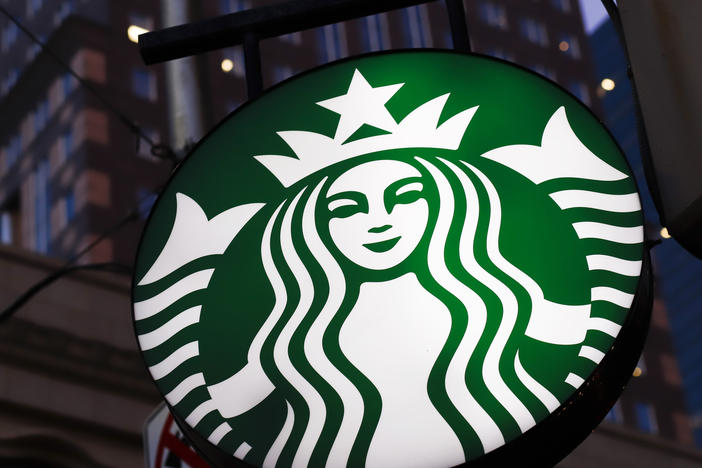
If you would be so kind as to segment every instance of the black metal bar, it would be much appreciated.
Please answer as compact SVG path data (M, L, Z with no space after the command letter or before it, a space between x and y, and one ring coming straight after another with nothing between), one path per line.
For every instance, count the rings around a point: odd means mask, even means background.
M463 0L445 0L451 31L454 50L461 52L467 53L471 51L471 47L470 40L467 28L465 11L464 9Z
M245 67L247 87L248 99L252 99L260 95L263 89L263 83L261 65L259 42L258 38L252 33L247 33L244 38L244 51Z
M292 0L284 3L251 9L193 23L189 23L139 35L139 44L141 56L146 64L154 64L236 45L242 44L246 35L252 33L260 40L311 28L429 2L434 0Z
M657 177L654 169L654 165L642 110L638 93L634 77L632 71L631 62L626 42L623 26L617 5L611 0L601 0L602 4L607 12L618 37L626 59L627 69L627 73L631 83L632 94L639 146L645 177L653 203L659 215L659 219L662 226L666 226L667 222L664 210Z

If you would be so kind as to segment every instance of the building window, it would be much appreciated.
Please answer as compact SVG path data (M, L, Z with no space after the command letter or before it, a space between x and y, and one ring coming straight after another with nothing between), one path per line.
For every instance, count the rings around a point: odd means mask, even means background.
M570 13L572 10L571 0L551 0L552 5L558 10L564 13Z
M27 4L27 16L30 18L34 16L42 7L44 2L43 0L28 0L26 6Z
M295 32L279 36L279 39L283 42L294 45L298 46L302 44L302 36L301 32L297 31L298 32Z
M225 105L225 110L227 114L231 113L232 112L238 108L241 104L241 102L236 100L228 100Z
M556 74L554 70L550 68L540 64L538 64L533 66L532 65L531 69L543 76L548 78L553 81L556 81Z
M6 197L6 201L3 207L0 208L0 243L5 244L18 244L21 236L20 231L20 214L19 193L15 192Z
M612 423L619 424L623 423L623 415L620 403L617 401L607 414L604 419L604 420Z
M61 163L62 163L69 159L73 151L73 133L71 129L64 131L60 137L59 144L59 151L60 159Z
M577 38L569 34L561 34L559 38L558 48L564 53L568 56L574 59L578 59L581 58L581 49Z
M507 30L508 26L506 10L504 6L495 4L495 3L486 1L479 4L479 17L484 23L502 30Z
M19 30L15 23L10 22L7 26L2 33L2 51L5 52L9 50L13 46L17 39Z
M370 52L389 49L391 47L390 42L387 20L386 14L379 14L366 17L362 20L363 38L364 47L366 51Z
M447 30L446 30L442 32L443 46L446 48L453 48L453 38L451 32ZM473 48L475 51L475 41L473 41Z
M75 197L72 189L66 196L64 201L65 201L64 205L65 209L65 218L67 224L72 221L75 215Z
M1 90L3 94L4 94L10 91L17 81L19 74L19 68L15 67L10 69L6 77L3 81L1 86Z
M156 200L157 196L154 192L146 189L141 188L137 190L137 203L139 208L139 214L142 219L146 219L148 216Z
M275 83L282 81L290 77L295 73L292 67L288 65L275 65L273 71L273 79Z
M496 48L491 48L486 51L487 55L498 58L508 61L514 62L515 58L514 54L510 53L499 47L494 47Z
M13 244L13 237L12 235L13 231L12 220L12 216L8 211L3 211L0 215L0 243L5 244Z
M140 68L132 70L132 89L135 95L151 101L155 101L157 97L157 89L156 78L153 72Z
M41 49L41 48L38 44L34 43L32 43L27 49L25 58L27 62L31 62L39 53Z
M240 11L245 10L250 8L249 2L246 0L220 0L220 14L226 14Z
M34 185L35 199L34 209L35 213L35 248L37 251L45 254L49 252L50 228L50 198L49 175L49 163L45 160L40 162L35 171Z
M62 77L62 87L64 98L68 97L76 86L77 81L76 78L69 73L65 73Z
M8 75L8 86L7 84L8 91L15 85L19 76L19 69L16 67L11 69Z
M41 132L46 125L48 121L49 117L49 106L48 99L43 99L38 105L34 114L34 127L35 133Z
M223 58L231 60L232 64L231 72L238 77L243 77L245 74L245 59L243 51L241 47L237 46L232 48L225 49L223 54Z
M154 29L154 22L152 17L150 16L137 13L131 13L129 16L129 25L135 25L150 31Z
M546 26L542 23L531 18L521 18L519 22L521 35L530 42L536 44L543 46L547 46L548 42L548 36Z
M345 57L347 54L347 46L345 28L343 23L338 23L334 24L328 25L318 29L320 53L322 62L324 63L333 61Z
M406 42L407 46L414 48L420 48L431 47L433 45L426 7L425 5L403 8L403 20Z
M587 86L585 83L578 81L571 81L569 84L568 89L572 94L576 96L579 100L588 105L590 104L590 94Z
M58 26L73 12L74 8L74 0L69 0L63 2L54 17L54 25Z
M638 428L642 431L647 433L654 434L658 433L658 427L654 409L652 405L644 403L635 403L635 414Z
M21 139L20 135L15 135L11 137L5 150L5 165L8 170L14 166L18 160L20 156L21 152Z

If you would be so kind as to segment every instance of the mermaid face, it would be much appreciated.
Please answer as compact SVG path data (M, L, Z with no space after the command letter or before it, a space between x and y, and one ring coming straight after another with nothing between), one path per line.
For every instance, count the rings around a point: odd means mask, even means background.
M362 164L347 171L332 183L327 194L327 205L330 212L329 231L334 244L349 260L367 269L382 270L391 268L401 263L414 251L425 231L428 220L428 205L424 196L422 179L419 171L407 163L391 160L380 160Z

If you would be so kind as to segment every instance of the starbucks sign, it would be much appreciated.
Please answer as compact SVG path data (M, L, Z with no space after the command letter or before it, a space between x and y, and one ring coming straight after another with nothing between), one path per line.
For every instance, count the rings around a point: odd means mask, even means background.
M615 142L588 109L555 84L521 68L490 58L437 51L409 51L369 55L335 63L290 79L230 115L197 146L175 174L154 207L142 239L137 260L133 294L135 330L149 372L187 434L221 466L306 467L444 467L502 462L555 462L583 439L615 401L640 352L648 316L641 206L632 174Z

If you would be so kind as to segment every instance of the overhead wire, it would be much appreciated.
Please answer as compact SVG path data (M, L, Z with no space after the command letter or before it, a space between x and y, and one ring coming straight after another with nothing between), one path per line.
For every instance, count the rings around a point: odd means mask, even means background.
M12 316L15 313L34 296L46 288L65 275L84 270L95 270L116 273L131 274L132 270L131 266L113 262L86 264L74 264L96 246L104 240L114 235L125 226L130 223L137 220L143 213L141 207L143 203L154 195L148 195L143 197L138 201L137 206L129 211L127 215L73 255L56 270L29 288L10 304L10 305L0 312L0 323ZM159 187L156 193L160 193L163 187Z
M33 297L41 291L49 286L57 280L68 274L79 271L92 270L104 271L118 273L131 273L131 268L130 266L114 262L109 262L105 263L100 263L65 266L53 272L32 286L18 297L6 308L0 314L0 324L10 317Z
M119 121L137 136L137 151L141 140L145 141L150 147L151 154L158 157L175 161L176 157L172 149L167 146L160 143L156 143L140 126L101 94L93 85L82 77L64 60L55 53L51 49L20 21L13 15L0 3L0 11L4 16L18 27L26 36L68 73L77 80L80 85L98 99L103 106L117 117Z
M139 219L140 214L143 203L155 195L150 194L141 198L133 208L120 220L74 254L56 270L29 288L6 308L0 312L0 323L12 316L16 312L34 296L63 276L79 271L92 270L131 274L131 266L113 262L75 265L75 263L104 240L112 236L128 224ZM29 29L25 26L0 3L0 12L13 23L43 51L67 72L78 81L79 85L91 93L110 112L137 137L137 152L141 140L145 141L150 147L151 154L159 158L171 160L175 167L177 160L175 153L169 146L154 142L152 138L135 122L108 100L93 86L72 69L70 65L55 53ZM163 185L156 190L157 194L161 192Z

